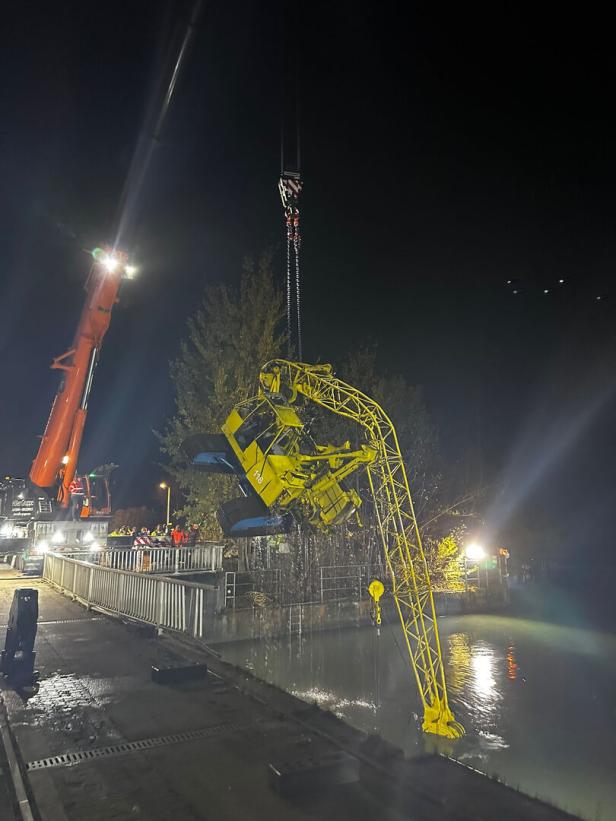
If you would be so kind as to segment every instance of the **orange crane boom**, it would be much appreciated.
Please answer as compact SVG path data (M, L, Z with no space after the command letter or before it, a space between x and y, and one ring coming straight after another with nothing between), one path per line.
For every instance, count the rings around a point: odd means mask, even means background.
M62 377L38 451L29 474L31 482L41 488L57 487L57 500L61 507L68 508L70 501L70 487L75 475L86 419L94 372L104 337L110 323L112 310L117 301L122 277L132 274L126 254L106 248L93 251L94 260L85 287L87 296L71 348L53 360L51 367L62 371Z

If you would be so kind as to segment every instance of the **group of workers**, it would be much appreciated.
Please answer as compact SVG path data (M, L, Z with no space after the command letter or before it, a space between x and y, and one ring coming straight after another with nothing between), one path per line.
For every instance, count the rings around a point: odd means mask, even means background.
M150 532L147 527L122 527L110 533L109 536L122 536L130 539L132 548L155 547L192 547L200 542L200 530L198 524L192 524L187 530L179 524L173 526L160 524Z

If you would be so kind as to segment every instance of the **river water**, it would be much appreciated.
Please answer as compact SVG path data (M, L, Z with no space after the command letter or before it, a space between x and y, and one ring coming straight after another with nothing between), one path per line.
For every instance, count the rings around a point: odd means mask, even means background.
M514 618L483 615L442 618L439 622L451 705L457 718L465 725L467 736L443 751L471 766L592 821L616 820L616 635ZM222 647L224 658L254 671L257 675L310 702L315 702L362 730L379 733L411 755L422 754L433 742L418 731L417 716L419 705L397 624L382 625L380 632L370 627L317 633L299 638L239 643Z

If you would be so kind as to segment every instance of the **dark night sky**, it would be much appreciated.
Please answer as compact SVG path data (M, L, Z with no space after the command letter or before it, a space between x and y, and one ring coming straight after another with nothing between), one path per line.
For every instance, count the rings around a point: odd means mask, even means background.
M304 193L302 201L305 359L340 361L345 350L368 340L377 340L381 364L424 386L430 410L439 425L445 458L458 464L467 449L480 447L485 474L505 478L491 489L488 523L498 529L516 515L553 523L561 530L563 550L607 555L610 529L614 527L614 346L615 180L612 52L606 19L537 12L534 6L475 7L401 4L303 3L297 33L283 38L278 4L212 0L206 11L143 190L133 251L143 273L124 289L98 366L81 467L111 460L121 463L116 503L145 501L160 474L152 428L159 428L172 407L167 367L206 283L237 281L243 255L282 243L283 232L278 190L282 44L294 43L300 51ZM27 473L57 384L46 364L71 343L89 261L81 250L108 239L134 149L171 34L190 7L186 3L14 4L3 25L0 145L0 457L4 472Z

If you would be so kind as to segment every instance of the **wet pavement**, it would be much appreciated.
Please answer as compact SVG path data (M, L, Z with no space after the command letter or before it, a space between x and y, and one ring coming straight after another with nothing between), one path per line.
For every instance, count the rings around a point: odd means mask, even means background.
M212 672L204 682L171 686L156 685L150 678L152 664L162 665L203 659L202 650L182 646L170 638L146 638L136 630L85 610L37 580L10 578L4 570L0 577L0 623L5 624L15 587L35 587L39 590L39 626L36 647L41 680L39 693L26 701L3 685L2 694L22 765L40 817L46 821L108 821L190 819L306 819L385 819L395 821L403 816L384 807L356 782L308 796L300 801L283 799L268 786L267 763L282 757L325 754L337 748L320 735L284 718L276 706L246 694Z

